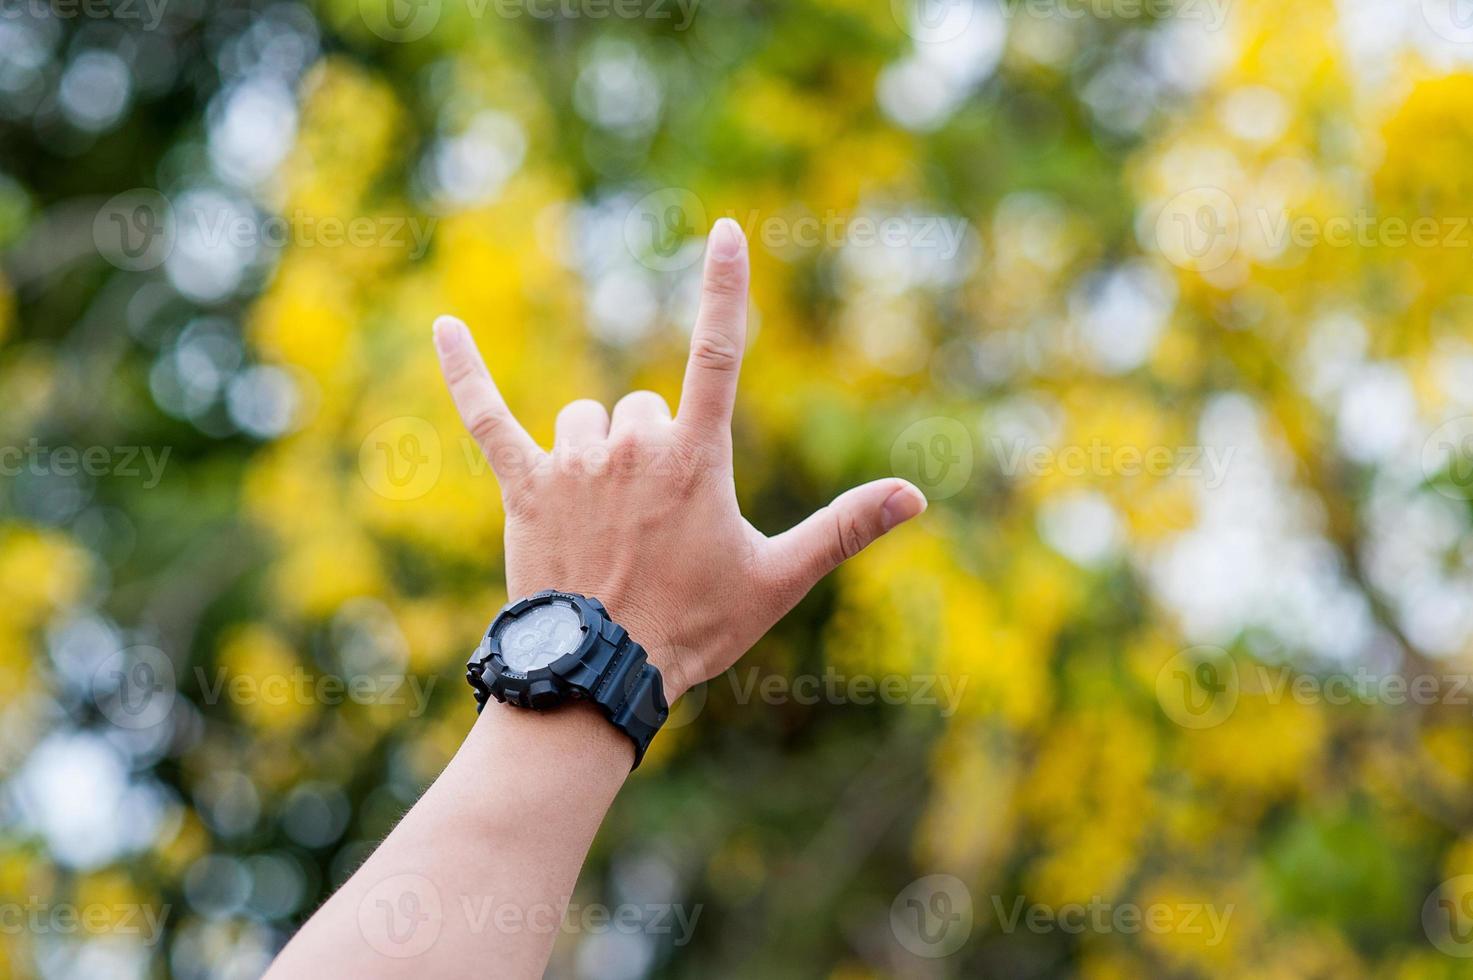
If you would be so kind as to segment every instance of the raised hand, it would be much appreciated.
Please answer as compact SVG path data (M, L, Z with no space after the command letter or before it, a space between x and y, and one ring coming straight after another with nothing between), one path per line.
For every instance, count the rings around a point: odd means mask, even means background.
M462 419L497 474L505 506L507 591L512 598L551 588L596 596L642 646L662 673L669 700L731 666L824 575L896 525L920 514L927 504L919 490L904 480L890 477L852 488L787 532L768 538L741 516L733 481L731 421L746 336L749 270L746 240L734 220L720 219L708 239L701 301L677 415L653 391L624 395L610 414L595 400L575 400L558 413L553 453L542 451L516 419L500 394L465 324L449 316L438 319L433 330L441 366Z

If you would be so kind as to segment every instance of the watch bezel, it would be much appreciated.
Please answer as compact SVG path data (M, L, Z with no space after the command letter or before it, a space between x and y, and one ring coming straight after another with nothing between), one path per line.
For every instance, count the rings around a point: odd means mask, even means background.
M555 707L568 700L587 696L588 692L568 678L575 673L598 641L600 629L606 617L600 604L576 593L548 590L531 595L505 606L491 622L468 666L471 681L478 694L483 692L499 701L513 701L521 706L539 709ZM580 618L583 636L575 649L548 664L525 672L511 666L506 661L501 648L501 634L508 625L535 607L557 603L573 606Z
M572 701L585 699L596 706L634 745L633 769L639 765L653 738L670 715L660 673L645 651L624 628L611 619L603 603L596 598L559 590L545 590L504 606L493 619L467 664L467 677L480 711L491 700L537 711L556 709ZM525 672L509 667L500 646L507 624L537 606L561 601L577 610L582 621L583 640L573 650L549 664Z

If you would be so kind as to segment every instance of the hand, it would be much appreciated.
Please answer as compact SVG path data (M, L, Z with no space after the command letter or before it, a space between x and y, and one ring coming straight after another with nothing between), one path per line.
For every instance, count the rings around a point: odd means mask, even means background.
M722 218L709 236L699 317L693 333L678 418L659 395L643 390L624 396L609 414L598 401L578 400L560 410L552 455L541 450L507 408L463 322L448 316L436 320L434 334L443 372L462 419L498 475L506 513L505 543L508 596L517 598L548 588L598 597L660 669L669 701L731 666L823 576L893 527L923 512L927 501L917 488L902 479L882 479L851 489L792 529L769 539L743 518L736 498L732 466L731 419L746 336L748 261L745 238L736 222Z

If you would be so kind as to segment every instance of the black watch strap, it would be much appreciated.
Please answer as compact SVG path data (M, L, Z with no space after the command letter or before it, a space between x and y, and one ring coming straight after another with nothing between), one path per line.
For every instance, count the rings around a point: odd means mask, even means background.
M605 635L616 644L614 655L591 696L591 700L603 710L612 724L630 738L636 751L632 768L637 768L654 736L669 715L660 673L650 664L643 648L632 640L622 628L609 622Z

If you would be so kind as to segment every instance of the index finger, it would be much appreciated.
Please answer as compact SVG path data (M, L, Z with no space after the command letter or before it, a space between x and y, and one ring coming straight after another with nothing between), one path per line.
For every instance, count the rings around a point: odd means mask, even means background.
M738 223L728 217L718 220L709 235L699 313L692 337L677 420L706 435L729 430L746 337L749 271L747 243Z
M513 415L494 383L481 355L465 324L454 317L442 316L435 321L433 332L441 368L460 417L500 480L526 471L543 452Z

